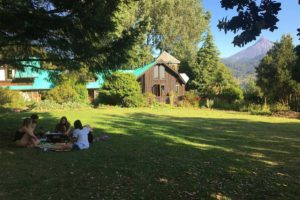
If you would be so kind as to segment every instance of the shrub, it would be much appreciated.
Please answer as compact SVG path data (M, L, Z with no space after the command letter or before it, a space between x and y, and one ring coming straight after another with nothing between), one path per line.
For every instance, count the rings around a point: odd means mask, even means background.
M34 109L35 110L39 111L52 110L63 110L78 109L89 108L89 105L85 103L75 102L70 102L58 103L54 101L49 100L45 100L40 102L39 102L35 104Z
M130 96L127 96L123 99L122 106L127 107L140 107L145 106L145 99L143 95L139 95L135 96L136 95L132 96L134 95Z
M154 94L150 93L145 93L144 96L145 106L150 107L157 106L159 103L156 96Z
M210 99L206 99L206 107L208 108L212 108L214 105L214 100Z
M26 107L26 103L20 92L16 91L13 91L5 88L0 88L0 107L4 108L15 109L22 109Z
M285 111L289 111L290 109L291 108L287 105L283 104L279 102L276 103L272 105L271 106L271 110L272 112Z
M270 113L270 107L266 104L262 105L258 104L249 104L248 106L248 110L251 114L262 115L269 115Z
M200 101L201 99L195 91L187 91L184 96L182 102L180 102L180 106L187 107L199 107Z
M143 103L142 99L143 99L140 86L133 74L128 74L117 72L115 72L108 76L105 81L102 88L100 89L98 99L99 97L99 103L111 105L116 105L128 107L129 106L135 106ZM137 102L142 100L142 102L139 103Z
M245 101L255 103L262 103L263 101L263 94L260 88L260 87L257 86L254 80L250 79L246 84L244 90L244 97Z
M228 102L227 100L219 99L215 99L214 101L213 108L225 110L229 110L240 111L245 110L244 108L245 104L243 100L237 100L233 102Z
M224 89L221 96L222 98L230 102L234 102L235 100L239 100L243 99L243 92L240 87L232 85L231 86L224 88Z
M80 100L80 96L72 86L66 83L62 83L64 84L59 85L52 89L47 93L46 99L56 102L60 104L67 102L79 102Z
M172 91L170 91L169 94L169 104L172 106L174 106L176 96L174 92Z

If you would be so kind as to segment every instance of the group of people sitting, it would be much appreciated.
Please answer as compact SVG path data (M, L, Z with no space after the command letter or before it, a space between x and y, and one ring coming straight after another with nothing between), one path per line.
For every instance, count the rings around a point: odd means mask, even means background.
M76 120L74 123L74 129L72 132L72 128L66 117L62 117L58 123L55 128L55 134L60 135L66 142L56 146L57 149L73 149L77 150L88 149L91 141L90 137L92 136L92 129L89 125L83 126L80 120ZM40 138L36 133L35 135L35 130L37 126L37 122L39 117L35 113L29 118L25 118L22 125L16 132L14 140L17 146L22 147L38 147L41 141L41 137L46 137L52 134L40 134Z

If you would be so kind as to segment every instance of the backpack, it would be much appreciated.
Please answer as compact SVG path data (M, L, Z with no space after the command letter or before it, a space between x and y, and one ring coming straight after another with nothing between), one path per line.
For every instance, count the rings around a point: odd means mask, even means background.
M90 144L93 143L94 136L93 136L92 132L89 132L88 135L88 141Z

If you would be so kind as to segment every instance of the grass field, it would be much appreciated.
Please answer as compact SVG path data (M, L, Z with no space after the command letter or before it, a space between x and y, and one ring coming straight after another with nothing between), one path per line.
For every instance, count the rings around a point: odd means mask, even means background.
M67 116L72 122L78 118L94 127L96 135L106 134L110 136L110 140L94 143L89 150L72 152L42 152L36 149L27 149L15 148L11 142L2 138L0 149L0 199L7 200L14 199L18 200L25 199L68 199L72 200L97 199L217 199L300 199L300 120L293 120L270 117L255 116L244 113L204 110L182 109L164 109L160 110L138 109L105 108L94 110L41 113L39 125L51 131L61 116ZM12 134L23 118L31 113L16 113L14 114L0 114L0 131L2 135Z

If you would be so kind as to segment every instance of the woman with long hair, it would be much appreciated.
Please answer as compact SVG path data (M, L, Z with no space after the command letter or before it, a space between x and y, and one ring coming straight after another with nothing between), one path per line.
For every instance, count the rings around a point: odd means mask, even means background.
M63 116L60 120L60 122L56 125L55 132L58 133L62 133L64 135L69 136L71 128L71 124L70 124L65 116Z

